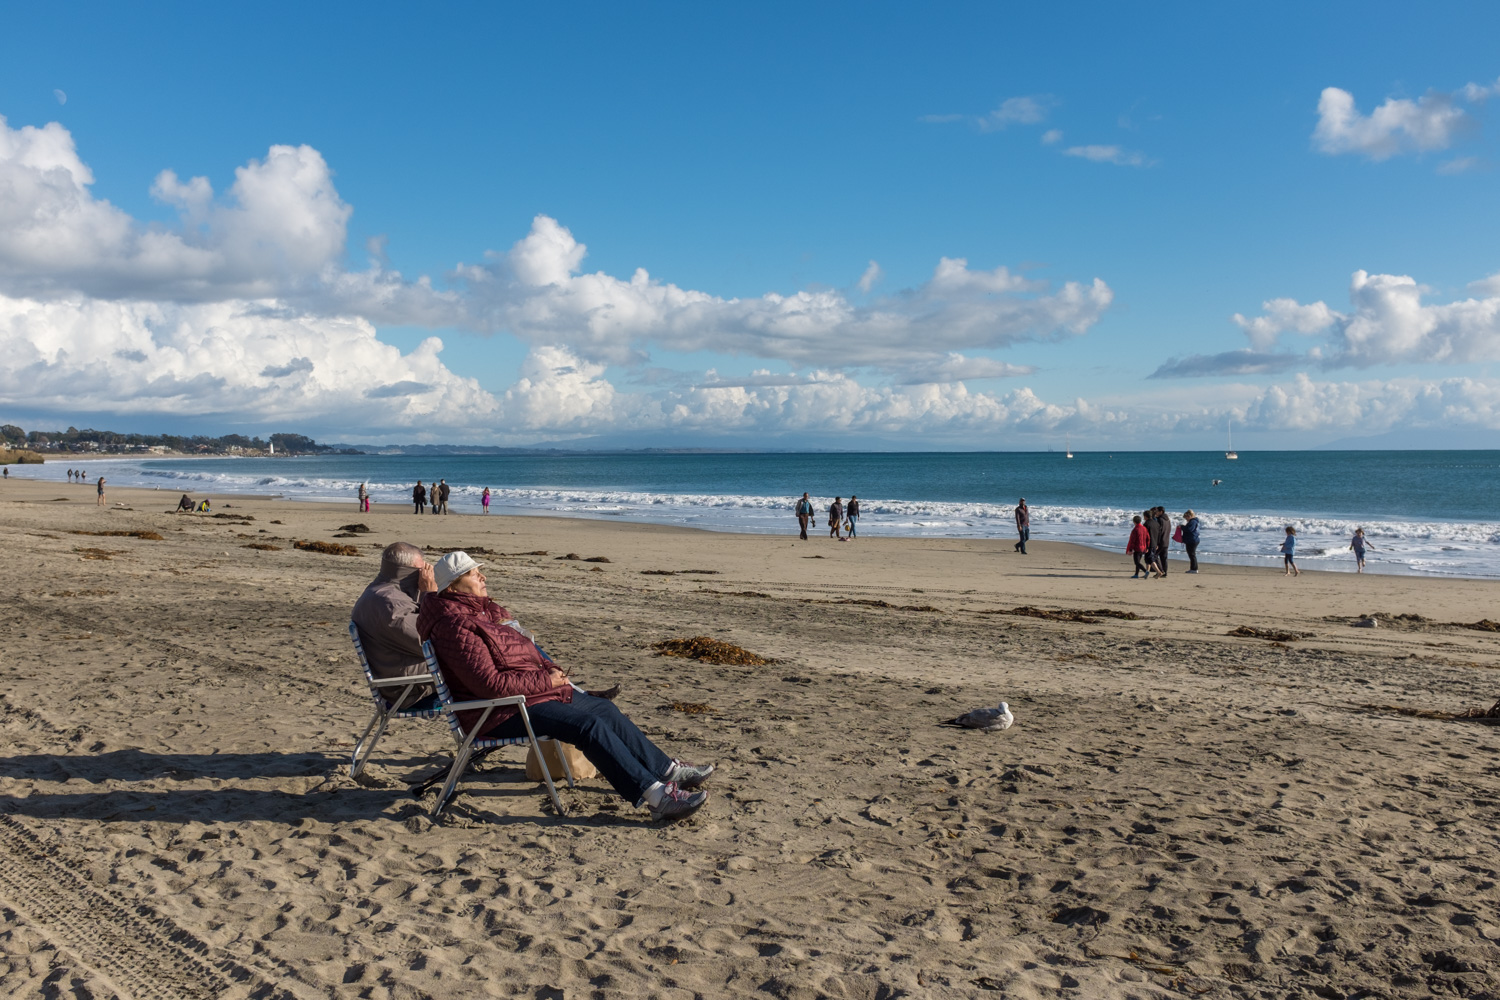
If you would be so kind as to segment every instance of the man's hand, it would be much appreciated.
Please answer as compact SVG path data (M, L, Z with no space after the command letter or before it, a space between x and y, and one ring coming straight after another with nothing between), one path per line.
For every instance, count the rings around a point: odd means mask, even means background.
M436 592L436 588L434 570L432 566L425 563L418 571L417 586L418 592Z
M548 674L554 688L559 688L569 685L570 681L567 675L557 668L553 667L548 670Z

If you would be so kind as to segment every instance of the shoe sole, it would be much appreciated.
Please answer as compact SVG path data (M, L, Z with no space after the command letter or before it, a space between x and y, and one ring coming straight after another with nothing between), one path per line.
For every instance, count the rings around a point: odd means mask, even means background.
M683 811L670 814L652 811L651 816L653 822L673 822L689 818L694 815L706 804L708 799L707 795L703 794L700 801L690 806Z

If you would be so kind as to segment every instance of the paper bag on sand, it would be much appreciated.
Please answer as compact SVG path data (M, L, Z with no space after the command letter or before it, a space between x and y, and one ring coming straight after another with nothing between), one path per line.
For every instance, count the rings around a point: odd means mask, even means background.
M558 753L565 753L569 767L574 778L580 780L594 778L598 773L593 764L574 746L553 740L549 740L539 743L546 758L548 770L554 781L566 780L566 772L563 767ZM526 765L526 775L529 780L539 782L544 779L534 750L528 750Z

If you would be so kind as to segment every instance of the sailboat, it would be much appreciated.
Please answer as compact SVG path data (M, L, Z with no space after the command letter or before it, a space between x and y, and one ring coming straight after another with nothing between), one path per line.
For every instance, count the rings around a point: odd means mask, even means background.
M1226 427L1227 443L1227 449L1225 453L1225 458L1229 460L1237 460L1238 456L1236 451L1232 447L1232 418L1229 418Z
M1065 435L1065 458L1072 459L1074 456L1071 451L1070 440L1070 435Z

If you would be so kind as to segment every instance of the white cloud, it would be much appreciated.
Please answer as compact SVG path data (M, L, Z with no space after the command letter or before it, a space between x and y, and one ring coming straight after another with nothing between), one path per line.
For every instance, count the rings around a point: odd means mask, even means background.
M1232 320L1243 329L1255 350L1267 350L1274 346L1280 334L1289 330L1304 334L1313 334L1323 331L1344 317L1320 301L1306 306L1288 298L1279 298L1263 302L1264 315L1249 320L1239 313L1233 315Z
M12 130L0 117L0 289L12 293L82 292L103 297L160 297L188 300L273 295L333 264L343 247L350 208L337 196L327 164L312 147L272 146L265 159L240 167L226 203L215 203L205 177L182 182L170 171L162 171L152 189L154 196L180 209L185 227L175 232L144 226L110 203L91 196L92 173L79 157L69 132L56 123Z
M1436 168L1437 173L1443 175L1456 175L1477 169L1482 165L1482 161L1476 156L1465 156L1446 161Z
M995 109L984 114L975 116L953 113L930 114L919 116L919 122L934 124L945 124L965 121L969 122L980 132L1002 131L1013 125L1031 125L1043 122L1060 103L1056 97L1046 94L1008 97Z
M432 423L441 426L476 424L499 411L497 401L474 380L455 375L438 360L443 343L433 336L407 355L378 340L374 326L359 318L326 318L295 314L270 302L241 301L189 304L107 301L75 295L44 300L0 297L0 406L74 413L82 408L119 414L187 414L245 420L264 417L378 431Z
M867 267L858 282L858 286L861 292L868 293L883 279L883 270L876 261L870 260Z
M993 131L1002 130L1013 124L1034 124L1042 122L1057 104L1057 100L1049 95L1037 95L1007 98L994 110L978 118L977 123L981 131Z
M484 329L510 332L534 344L566 344L582 357L605 363L639 363L651 348L688 352L705 350L798 363L897 370L955 351L998 348L1031 339L1054 339L1083 333L1097 321L1114 297L1104 281L1065 283L1059 287L1013 275L1006 267L971 271L963 258L942 258L927 284L857 306L836 289L726 299L655 280L641 268L626 281L601 272L579 273L586 248L552 218L537 216L531 233L505 254L491 254L484 265L461 266L457 271L474 324Z
M1500 361L1500 274L1472 284L1469 289L1478 296L1435 305L1422 300L1431 291L1408 276L1373 274L1360 270L1352 275L1349 292L1352 309L1347 313L1337 312L1320 301L1305 306L1285 297L1265 302L1263 315L1250 319L1236 313L1233 318L1251 341L1252 350L1170 360L1155 372L1156 377L1243 373L1284 370L1301 362L1326 369L1391 364L1430 363L1456 364ZM1307 335L1322 334L1323 341L1303 354L1272 353L1282 333L1292 331Z
M94 178L61 124L11 129L0 119L0 294L31 299L71 296L180 303L260 301L302 315L513 333L534 345L561 344L593 362L642 362L652 349L718 351L790 362L898 369L942 359L948 352L1002 347L1023 340L1077 335L1088 329L1109 306L1113 293L1102 280L1050 286L1013 277L1005 268L970 271L962 258L943 258L929 283L856 305L840 291L819 290L732 300L656 280L640 269L627 279L580 271L587 247L554 218L538 215L529 233L503 253L487 253L483 264L461 266L449 277L455 288L437 289L425 276L412 282L383 264L384 244L373 247L368 269L351 272L343 262L350 207L340 198L325 159L311 146L272 146L266 157L239 168L226 196L217 197L210 180L163 170L152 185L152 196L176 209L182 222L176 229L144 225L90 191ZM878 265L860 280L867 294L879 279ZM1017 105L1009 113L1020 120L1034 112Z
M1126 166L1144 167L1153 164L1142 152L1124 149L1115 145L1083 145L1069 147L1063 150L1063 155L1086 159L1091 161Z
M1315 148L1328 155L1359 154L1379 162L1402 152L1448 149L1457 133L1468 121L1467 113L1455 106L1450 95L1432 93L1416 100L1389 98L1366 117L1358 111L1352 94L1337 87L1328 87L1322 91L1318 105L1319 120L1312 136Z
M1051 129L1044 132L1041 138L1041 143L1045 145L1054 145L1062 141L1064 134L1060 129Z
M1485 85L1470 83L1466 84L1458 93L1465 99L1474 103L1482 103L1490 97L1500 94L1500 78L1491 84Z

